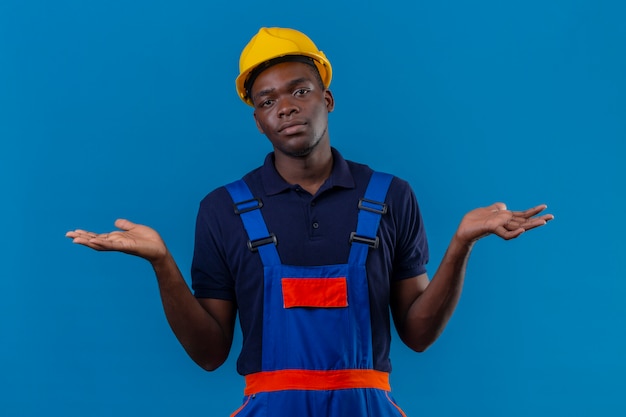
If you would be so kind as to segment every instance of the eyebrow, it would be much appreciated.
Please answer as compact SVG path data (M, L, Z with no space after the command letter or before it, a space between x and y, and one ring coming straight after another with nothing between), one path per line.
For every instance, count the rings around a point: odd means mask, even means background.
M295 86L304 82L312 82L309 78L305 77L299 77L301 78L294 79L287 83L287 88L291 88ZM269 95L275 91L276 91L276 88L270 88L259 91L257 94L254 95L254 99Z

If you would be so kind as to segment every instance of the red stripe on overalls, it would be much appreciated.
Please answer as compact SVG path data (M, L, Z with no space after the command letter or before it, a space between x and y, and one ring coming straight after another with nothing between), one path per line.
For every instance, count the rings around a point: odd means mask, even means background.
M353 389L365 389L370 388L390 391L389 373L366 369L355 369L353 370L333 370L327 371L305 370L285 370L262 372L246 375L245 379L246 385L243 395L251 395L263 392L270 392L286 390L330 390Z

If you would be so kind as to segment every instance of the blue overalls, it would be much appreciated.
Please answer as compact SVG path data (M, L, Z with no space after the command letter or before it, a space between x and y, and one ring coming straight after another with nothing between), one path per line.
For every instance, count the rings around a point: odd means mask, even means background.
M360 199L357 229L350 237L351 247L348 264L303 267L282 264L276 249L277 238L269 232L261 213L262 202L254 197L244 181L240 180L226 186L234 202L235 212L240 215L249 239L248 246L251 251L258 251L264 267L264 297L262 359L262 372L246 375L244 404L230 417L288 417L406 416L391 398L388 373L373 370L373 361L368 284L365 265L368 251L378 246L377 232L381 216L388 209L384 202L391 179L390 175L375 172L370 180L364 198Z

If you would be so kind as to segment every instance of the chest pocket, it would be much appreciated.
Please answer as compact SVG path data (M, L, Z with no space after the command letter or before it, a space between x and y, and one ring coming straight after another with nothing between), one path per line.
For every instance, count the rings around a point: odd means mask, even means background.
M286 309L299 307L320 308L344 308L348 306L348 298L347 281L346 277L335 277L333 278L282 278L281 280L283 299L283 304Z

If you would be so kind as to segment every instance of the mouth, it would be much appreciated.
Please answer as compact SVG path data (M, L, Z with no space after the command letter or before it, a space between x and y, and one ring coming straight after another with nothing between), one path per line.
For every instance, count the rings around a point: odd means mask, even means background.
M278 132L281 133L289 135L292 134L298 133L304 129L307 123L305 122L298 121L298 122L293 121L284 124L279 127Z

